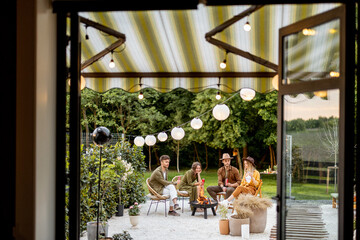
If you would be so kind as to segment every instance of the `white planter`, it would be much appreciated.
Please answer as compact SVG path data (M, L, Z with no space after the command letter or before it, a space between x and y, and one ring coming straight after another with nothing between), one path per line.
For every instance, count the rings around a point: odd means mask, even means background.
M87 239L90 240L96 240L97 224L97 222L95 221L91 222L88 222L87 225ZM105 233L105 236L108 236L108 223L105 224L105 227L100 221L99 226L99 234L104 233Z
M231 216L230 215L229 222L230 235L235 236L241 236L241 225L246 224L250 224L250 220L249 218L243 219L236 219Z
M129 216L130 220L130 222L132 225L133 226L137 226L139 222L140 216L138 215L136 216Z
M267 208L263 209L259 209L253 210L253 214L254 213L250 218L250 233L263 233L266 227L267 217Z

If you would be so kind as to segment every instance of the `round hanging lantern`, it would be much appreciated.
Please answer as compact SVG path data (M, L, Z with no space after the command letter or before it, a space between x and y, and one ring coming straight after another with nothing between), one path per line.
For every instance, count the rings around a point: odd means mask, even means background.
M254 90L250 88L242 88L240 91L240 95L243 100L248 101L252 100L255 96L256 94L255 90Z
M327 91L317 91L313 93L315 94L314 95L319 97L322 98L327 97Z
M274 89L278 90L279 88L278 75L275 75L272 80L272 85Z
M194 118L194 120L193 118L190 124L193 129L199 129L201 128L203 124L202 120L198 118Z
M159 141L163 142L167 140L168 137L166 133L164 132L160 132L157 137L159 140Z
M99 127L95 129L92 134L94 144L102 146L102 145L107 143L111 138L110 130L105 127Z
M145 141L143 137L141 136L137 136L136 138L135 136L134 143L135 145L139 147L143 146Z
M80 79L80 90L83 90L86 86L86 80L85 79L81 74ZM69 87L71 84L71 80L72 79L68 78L68 83Z
M151 135L147 135L145 138L145 142L148 146L152 146L156 143L156 139L155 136Z
M180 127L176 127L172 129L171 134L172 138L176 140L180 140L184 137L185 133L185 131Z
M224 120L228 118L230 114L230 111L227 105L223 104L219 104L214 107L212 112L214 117L218 120L220 121Z

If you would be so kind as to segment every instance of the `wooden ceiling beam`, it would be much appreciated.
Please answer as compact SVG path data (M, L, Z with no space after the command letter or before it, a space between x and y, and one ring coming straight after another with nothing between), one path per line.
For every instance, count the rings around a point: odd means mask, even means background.
M125 34L119 32L115 30L105 26L93 21L86 18L80 16L80 22L85 24L86 26L90 26L96 29L105 33L113 36L120 39L120 38L124 40L125 43L126 38Z
M267 67L273 70L278 71L278 65L275 64L252 54L248 52L244 51L224 42L218 40L212 37L215 35L215 34L222 31L231 25L254 12L263 7L265 5L253 5L239 14L221 24L205 34L205 39L210 43L216 46L234 54L241 56L250 60L257 63Z
M211 37L210 37L206 39L206 40L211 43L218 47L223 49L234 54L241 56L250 60L257 63L269 68L277 72L278 70L278 65L266 60L259 57L248 52L242 50L224 42L218 40Z
M108 47L103 50L89 59L85 61L85 62L81 64L81 70L82 70L89 66L104 56L110 52L115 50L118 47L122 45L125 41L125 39L119 39Z
M213 77L227 78L270 78L274 77L277 73L275 72L85 72L81 75L86 78L209 78Z
M244 11L239 14L228 20L216 27L212 30L205 34L205 38L211 37L215 35L217 33L223 31L223 30L236 22L249 15L253 12L256 11L264 6L265 5L253 5Z

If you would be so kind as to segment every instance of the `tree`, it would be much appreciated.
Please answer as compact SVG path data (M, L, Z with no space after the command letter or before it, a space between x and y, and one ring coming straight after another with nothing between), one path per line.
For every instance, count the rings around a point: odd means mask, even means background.
M338 125L338 119L336 118L331 118L326 122L324 124L323 130L320 134L320 140L328 153L330 157L334 157L334 167L338 166L337 165L339 150L339 138L338 134L339 130ZM335 169L334 178L334 189L336 192L337 176L336 171Z

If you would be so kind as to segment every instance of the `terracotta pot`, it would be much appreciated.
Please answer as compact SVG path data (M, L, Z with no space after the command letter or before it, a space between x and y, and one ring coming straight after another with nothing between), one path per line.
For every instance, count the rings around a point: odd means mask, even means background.
M229 233L229 220L227 219L221 219L219 222L219 226L220 234L224 235L228 235Z
M232 217L232 215L229 219L229 223L230 235L235 236L241 236L241 225L246 224L250 224L250 219L248 218L242 219L238 219Z
M266 227L267 217L267 208L263 209L259 209L253 210L253 214L254 213L250 218L250 233L263 233Z
M138 215L134 216L129 216L130 220L130 222L132 225L133 226L137 226L138 225L140 216Z

